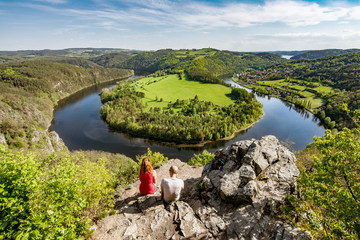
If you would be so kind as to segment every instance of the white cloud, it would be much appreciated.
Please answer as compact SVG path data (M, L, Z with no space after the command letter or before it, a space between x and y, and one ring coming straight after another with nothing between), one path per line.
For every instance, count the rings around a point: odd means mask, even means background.
M66 5L53 5L44 3L60 3L66 0L32 0L39 2L35 4L22 4L22 7L30 7L40 11L49 12L56 19L76 26L61 26L57 33L67 35L83 32L94 35L94 39L102 39L103 35L95 33L100 30L110 30L101 32L115 39L116 44L127 42L132 48L147 49L152 49L168 47L179 48L186 46L190 48L211 46L222 49L229 48L233 50L270 50L286 48L309 49L352 46L357 48L360 43L359 36L360 4L354 7L347 4L325 5L303 0L266 0L262 3L227 1L216 3L208 1L176 0L92 0L82 7L74 7L70 4ZM146 35L146 41L138 41L136 40ZM113 32L126 31L127 34L117 34Z
M308 37L334 37L338 35L328 33L310 32L297 32L295 33L282 33L271 35L273 37L286 37L291 38Z
M356 6L358 7L354 7L350 9L349 14L348 20L349 19L354 20L360 20L360 6Z
M259 25L269 23L282 23L292 27L301 26L309 26L318 24L322 22L356 19L360 19L360 7L325 7L318 4L303 1L285 0L266 1L264 4L238 3L233 2L215 6L208 3L203 2L181 1L177 2L164 0L153 0L151 1L141 0L135 1L122 1L122 7L107 8L95 10L73 9L62 9L57 12L60 14L67 14L76 17L100 18L105 19L121 20L125 22L135 22L148 25L171 25L187 27L201 27L209 29L220 27L248 27L254 25ZM64 2L66 0L37 0L58 3Z
M336 21L347 16L350 9L338 7L323 7L315 3L311 3L302 1L292 1L280 0L278 1L268 1L263 5L255 4L233 3L224 5L220 7L216 6L201 6L201 4L191 4L187 7L188 11L182 16L178 16L182 21L189 25L213 27L221 26L226 27L245 27L257 24L274 23L279 22L291 26L304 26L315 25L325 21Z
M65 4L69 2L66 0L36 0L34 1L41 2L55 4Z
M285 38L336 38L343 39L348 38L359 37L360 35L360 31L354 31L350 29L345 29L340 32L328 33L330 32L305 32L285 33L280 33L271 35L271 37L280 38L284 37Z

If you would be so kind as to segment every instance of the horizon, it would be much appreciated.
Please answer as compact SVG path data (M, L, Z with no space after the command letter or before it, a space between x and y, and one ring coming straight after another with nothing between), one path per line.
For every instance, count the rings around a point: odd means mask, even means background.
M161 49L193 49L210 48L241 52L302 51L334 49L347 49L360 48L360 0L333 1L321 0L258 0L254 1L244 0L136 0L132 1L118 0L81 0L77 1L63 0L1 0L0 5L0 30L2 34L0 41L0 51L47 50L58 50L72 48L112 48L147 51L155 51Z
M175 51L180 50L190 50L194 49L195 50L206 49L210 47L198 48L182 48L184 49L177 48L179 49L172 48L154 49L150 50L134 49L119 48L103 47L67 47L69 48L50 49L46 48L42 49L30 49L4 50L0 49L0 52L10 52L31 51L46 51L44 50L57 51L73 49L103 49L122 50L148 52L153 51L157 51L166 49L170 49ZM270 53L277 52L307 52L314 51L335 50L344 50L359 49L360 51L360 48L348 48L344 49L336 48L316 49L305 49L299 50L301 49L293 50L279 50L259 51L240 51L224 49L211 48L209 49L213 49L221 51L227 51L245 53L259 53L266 52Z

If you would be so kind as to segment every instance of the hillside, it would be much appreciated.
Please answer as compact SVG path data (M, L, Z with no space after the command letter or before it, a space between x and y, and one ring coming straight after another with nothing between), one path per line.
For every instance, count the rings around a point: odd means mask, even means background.
M73 65L43 61L28 61L0 65L0 216L0 239L61 239L78 239L88 234L89 223L104 214L112 205L115 188L127 183L136 177L137 163L121 154L113 154L94 151L81 151L70 153L55 131L50 133L48 129L53 118L53 110L58 100L89 86L102 82L129 77L134 73L130 70L110 69L99 67L88 69Z
M165 49L152 52L147 52L141 53L122 63L119 67L133 69L137 71L152 73L161 70L183 70L187 72L195 78L199 75L207 75L213 78L218 78L225 75L232 75L234 71L238 71L243 70L249 67L262 67L286 61L286 60L277 55L269 53L259 53L255 54L251 53L242 53L226 51L221 51L216 49L206 48L207 49L189 50L179 50Z
M29 50L7 51L0 51L0 56L26 56L30 57L30 56L34 57L35 56L52 56L73 57L78 57L87 58L100 56L105 54L114 53L123 53L131 55L137 54L138 53L142 51L136 50L123 49L113 48L67 48L69 49L52 50L48 49L40 50Z
M52 120L53 109L57 101L84 88L98 83L127 77L133 74L132 70L110 69L99 67L87 69L74 65L35 60L37 61L32 61L18 62L0 65L0 132L1 130L0 138L12 147L24 148L33 147L37 148L44 147L51 147L47 130Z
M313 105L318 109L313 109L301 103L300 105L314 111L317 115L328 127L341 129L343 126L354 127L353 121L347 115L342 106L345 102L349 107L352 112L359 109L360 103L360 84L359 80L360 70L360 53L348 53L350 54L335 55L312 60L304 59L289 62L272 66L259 71L250 70L239 73L239 79L245 84L255 85L257 91L267 94L274 94L283 98L289 101L301 100L313 94L312 98L321 99L320 104L325 106ZM286 80L281 82L282 88L278 88L274 85L279 85L277 80Z
M80 66L80 67L85 68L89 68L100 67L99 65L90 60L84 58L74 57L59 57L53 56L55 57L49 56L43 56L41 57L37 57L36 60L47 61L59 63L63 63Z
M45 50L30 50L8 51L0 51L0 63L6 63L23 61L32 60L40 60L56 62L65 63L76 65L86 68L97 67L95 66L112 67L117 67L118 62L124 61L120 58L126 59L125 60L143 51L135 50L124 49L110 48L68 48L70 49L52 50L47 49Z
M108 53L110 54L106 54L96 57L90 59L90 60L98 65L109 68L119 68L122 62L123 62L130 59L131 57L131 55L123 53Z
M324 50L316 50L308 51L298 54L294 55L296 56L291 57L291 60L308 59L316 59L328 56L338 55L350 53L356 53L360 52L360 49L348 49L342 50L344 49L326 49Z

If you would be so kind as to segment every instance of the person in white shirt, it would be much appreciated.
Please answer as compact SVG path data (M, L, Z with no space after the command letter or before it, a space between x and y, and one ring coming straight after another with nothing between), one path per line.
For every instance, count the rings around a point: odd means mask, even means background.
M170 178L163 178L161 182L161 196L164 203L165 204L167 204L171 202L171 201L175 201L179 200L181 191L184 189L184 182L182 179L178 179L177 177L178 173L179 172L178 167L174 165L170 167L169 172Z

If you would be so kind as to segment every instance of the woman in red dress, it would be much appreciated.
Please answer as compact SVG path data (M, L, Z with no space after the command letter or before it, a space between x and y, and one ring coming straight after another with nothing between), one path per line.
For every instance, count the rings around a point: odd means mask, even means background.
M139 172L140 184L139 189L141 194L144 195L153 194L156 190L156 172L157 171L153 170L152 166L148 157L144 157L146 158L143 158Z

